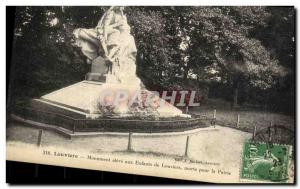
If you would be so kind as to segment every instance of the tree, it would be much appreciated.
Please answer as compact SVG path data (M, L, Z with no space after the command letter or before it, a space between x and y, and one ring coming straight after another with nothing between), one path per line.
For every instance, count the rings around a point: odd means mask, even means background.
M272 56L279 60L279 64L284 67L287 71L287 75L285 77L279 78L277 83L272 88L268 90L267 94L270 94L264 98L265 103L267 103L270 108L274 110L293 114L295 110L295 62L295 11L294 7L268 7L266 8L270 15L267 21L267 26L263 28L259 28L257 32L252 34L263 43L269 50ZM276 105L274 102L282 102Z
M188 38L186 52L187 59L185 69L189 72L193 72L199 79L210 81L218 81L228 86L233 89L233 106L237 106L238 92L242 85L249 84L254 87L264 90L272 87L275 83L275 78L284 75L285 71L278 63L278 60L272 57L270 53L262 44L259 40L251 36L251 32L255 32L258 27L264 27L269 14L263 7L187 7L179 17L181 30Z
M237 105L245 93L240 92L245 90L251 94L255 91L261 94L271 91L277 91L278 96L288 98L287 92L282 92L285 86L292 88L294 75L292 71L294 56L294 42L290 40L293 36L293 27L294 19L293 8L239 7L155 7L126 7L125 11L138 49L137 60L137 72L148 89L157 86L164 88L170 88L174 85L180 85L184 87L192 80L199 87L213 88L215 83L224 89L221 94L222 99L226 97L226 91L230 90L233 104ZM69 7L18 7L16 12L15 35L13 53L14 77L13 81L18 87L13 88L13 94L19 97L29 98L36 97L75 82L82 80L89 67L86 63L84 56L76 46L72 36L73 29L80 27L87 28L96 26L99 19L109 7ZM251 96L254 102L260 98ZM290 73L280 80L286 72Z
M95 27L99 19L107 7L18 7L16 11L15 32L13 51L12 66L13 72L11 82L11 86L18 86L11 88L12 99L14 98L25 99L34 97L38 97L44 94L59 88L83 79L86 72L88 72L89 67L86 63L84 57L74 43L72 31L77 27Z
M176 81L176 75L180 70L177 65L181 63L181 58L179 49L180 39L177 35L176 26L174 22L175 17L170 13L173 11L171 7L129 7L125 10L128 16L128 21L132 28L132 32L135 38L138 51L137 60L138 68L137 72L146 86L152 87L159 86L167 87Z

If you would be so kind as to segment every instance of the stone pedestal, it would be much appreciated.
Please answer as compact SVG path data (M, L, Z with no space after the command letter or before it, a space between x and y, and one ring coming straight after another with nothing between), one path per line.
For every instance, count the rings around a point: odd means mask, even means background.
M97 58L92 61L91 66L91 71L85 75L85 80L89 81L106 82L106 75L108 71L109 67L109 63L103 58L100 56L97 57Z
M140 87L135 85L111 84L99 82L87 81L82 81L77 83L70 86L66 87L45 95L38 99L33 99L40 104L44 104L45 106L54 107L65 110L67 112L78 114L83 116L87 118L98 118L104 115L99 110L100 95L105 92L109 91L115 94L118 91L124 91L128 93L129 97L140 91L141 89ZM165 106L160 107L156 110L159 117L187 117L187 115L183 114L181 110L170 104L167 102ZM128 101L119 104L118 111L115 115L117 117L127 117L131 115L124 111L128 108Z

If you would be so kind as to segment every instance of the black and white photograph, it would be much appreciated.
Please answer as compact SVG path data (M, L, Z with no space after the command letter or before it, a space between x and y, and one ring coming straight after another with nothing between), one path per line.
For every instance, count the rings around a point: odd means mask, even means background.
M55 166L140 175L218 184L230 183L249 184L295 184L296 143L296 9L292 6L101 6L7 6L6 22L13 17L12 40L7 39L6 44L12 54L6 64L7 69L6 134L6 160Z

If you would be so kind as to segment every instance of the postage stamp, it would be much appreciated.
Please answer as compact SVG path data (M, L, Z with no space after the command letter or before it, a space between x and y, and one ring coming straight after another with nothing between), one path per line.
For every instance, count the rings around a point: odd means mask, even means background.
M242 157L241 179L254 180L266 181L277 182L286 182L288 179L288 170L289 156L291 147L287 145L277 144L259 143L255 143L250 141L247 141L244 146Z

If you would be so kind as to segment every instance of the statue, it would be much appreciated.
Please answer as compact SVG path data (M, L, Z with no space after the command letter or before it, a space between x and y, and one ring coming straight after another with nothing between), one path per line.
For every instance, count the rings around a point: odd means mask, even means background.
M131 29L127 22L127 18L123 11L125 7L112 7L106 11L97 25L96 28L86 29L80 28L73 31L78 46L80 46L83 53L87 58L87 62L92 64L92 71L88 75L87 79L96 77L95 81L100 78L105 78L105 83L114 83L136 85L141 85L141 81L136 75L136 57L137 51L134 39L131 33ZM99 68L102 70L93 70L93 65Z
M87 63L91 65L91 71L85 75L85 80L43 96L40 101L46 104L52 103L51 106L55 107L59 106L67 111L85 116L92 119L107 116L118 118L123 117L139 117L143 119L150 116L152 120L161 117L168 117L187 116L178 109L164 100L159 98L159 94L147 90L136 74L136 60L137 50L134 38L131 34L131 29L127 22L127 18L123 11L124 7L110 7L104 14L95 28L78 28L73 31L74 37L77 44L87 59Z

